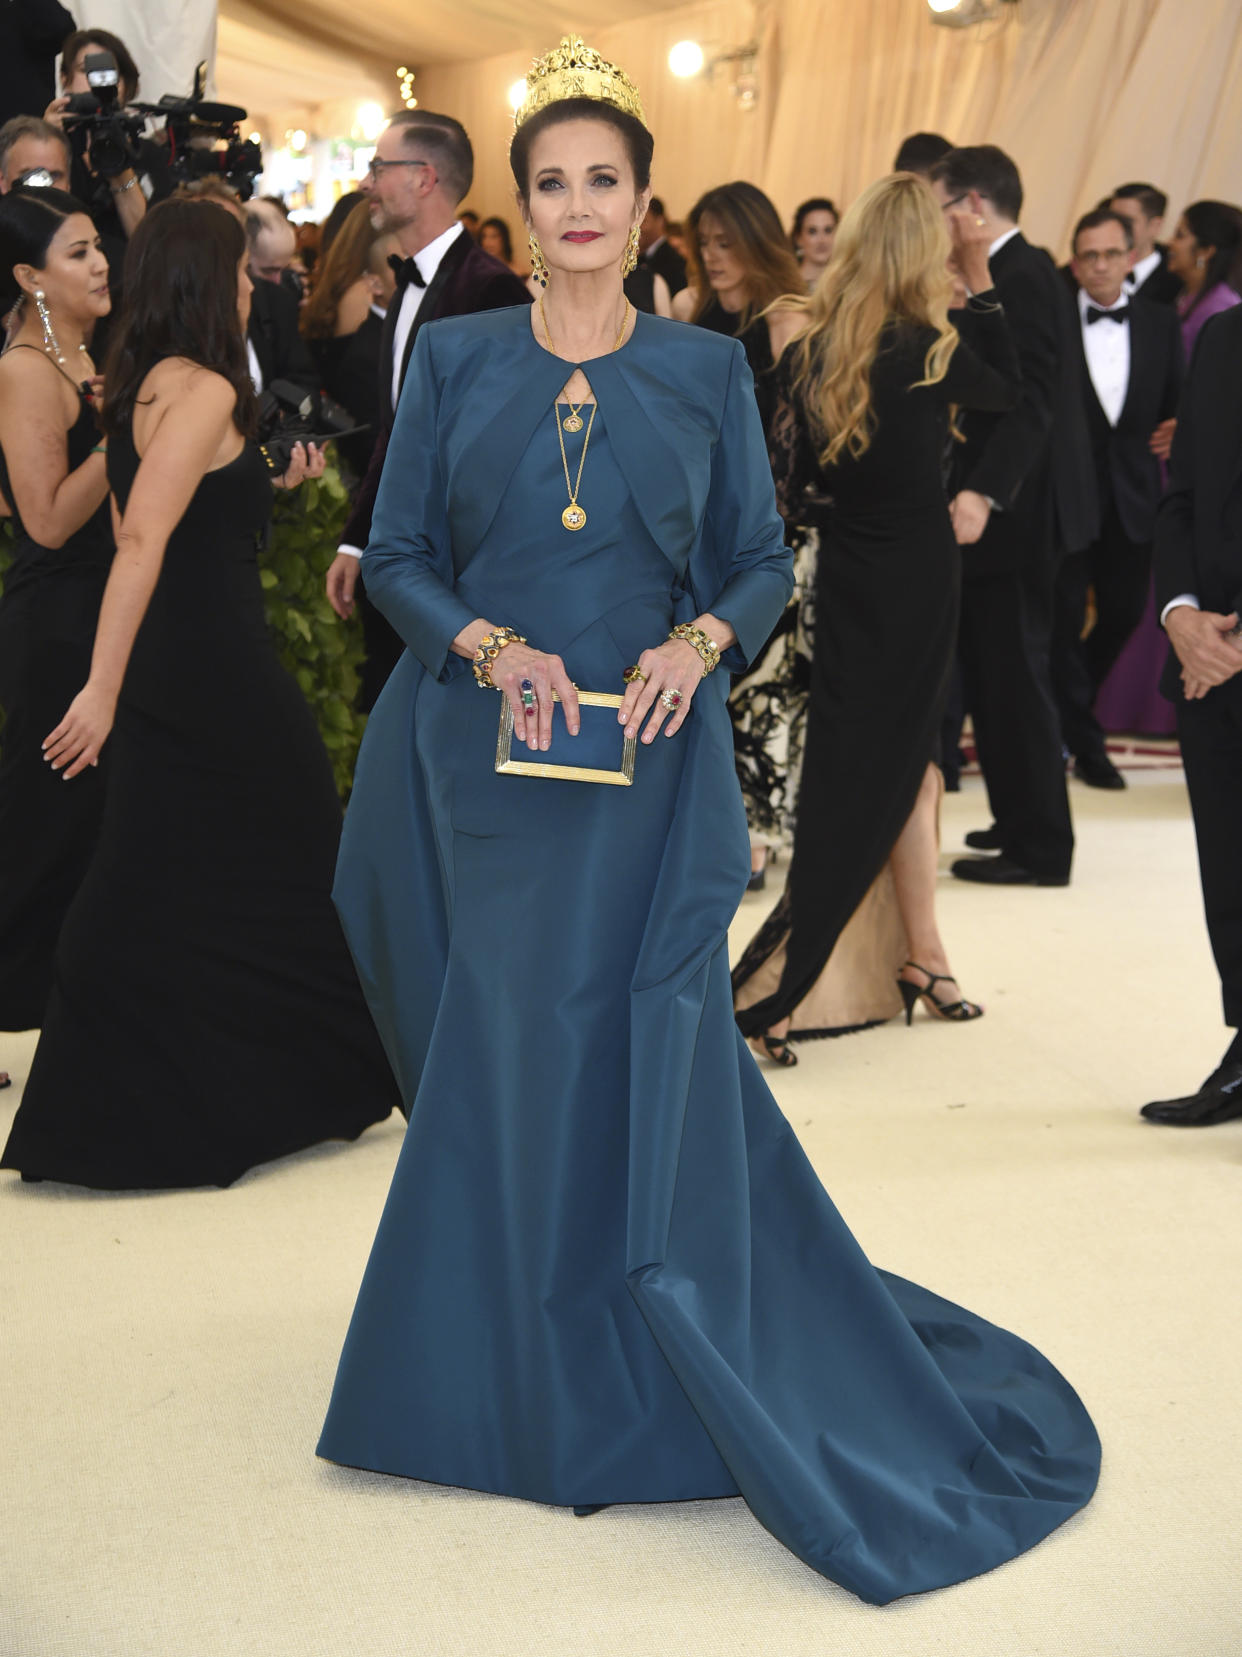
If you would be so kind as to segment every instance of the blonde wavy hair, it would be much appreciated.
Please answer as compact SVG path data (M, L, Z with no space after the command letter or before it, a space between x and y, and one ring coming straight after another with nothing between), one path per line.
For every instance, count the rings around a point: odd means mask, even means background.
M805 311L803 325L791 343L794 388L809 414L821 464L832 465L845 452L856 459L866 452L872 438L871 372L885 329L892 323L934 328L936 336L925 355L924 378L914 384L927 387L943 380L960 337L947 318L953 289L947 266L951 246L943 215L925 181L910 173L898 173L875 182L852 204L840 221L832 260L809 298L789 301Z

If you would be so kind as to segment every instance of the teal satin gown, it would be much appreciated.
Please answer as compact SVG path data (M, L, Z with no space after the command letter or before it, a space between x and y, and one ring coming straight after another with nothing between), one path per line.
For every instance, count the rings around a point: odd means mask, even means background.
M407 1102L410 1122L343 1353L318 1453L341 1464L568 1506L742 1495L763 1524L813 1568L874 1603L971 1577L1032 1546L1087 1501L1098 1477L1099 1442L1080 1400L1051 1365L1025 1342L868 1263L821 1186L734 1026L725 936L750 870L726 704L728 676L761 648L792 588L749 373L737 343L644 315L623 350L584 365L599 404L580 492L589 523L572 534L559 521L567 496L552 407L569 369L536 346L526 309L431 324L417 339L362 570L369 592L409 646L370 719L346 824L335 894L365 990ZM702 682L683 731L639 748L632 789L495 773L499 704L448 646L479 615L561 655L580 688L619 692L624 668L679 620L706 611L729 621L739 638L723 669ZM583 438L565 437L573 473Z

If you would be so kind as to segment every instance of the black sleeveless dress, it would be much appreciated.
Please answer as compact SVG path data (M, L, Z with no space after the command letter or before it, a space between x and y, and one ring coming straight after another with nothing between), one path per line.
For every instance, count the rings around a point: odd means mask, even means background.
M99 849L62 928L49 1008L21 1105L0 1165L33 1176L108 1189L227 1185L256 1164L327 1139L353 1139L399 1104L397 1090L364 1002L330 897L342 817L327 757L302 694L279 663L266 628L256 556L270 515L271 491L262 457L248 444L235 461L206 475L172 537L128 666L112 735L109 785ZM114 438L109 445L109 478L123 511L139 463L131 440Z
M93 854L102 817L107 756L69 785L43 761L41 743L60 721L87 679L100 605L114 549L108 500L59 548L45 548L30 535L20 520L6 459L0 451L0 489L12 507L16 544L0 601L0 848L0 1030L25 1030L42 1024L52 977L52 960L61 925ZM66 435L70 471L82 465L100 439L94 416L84 397L77 419Z

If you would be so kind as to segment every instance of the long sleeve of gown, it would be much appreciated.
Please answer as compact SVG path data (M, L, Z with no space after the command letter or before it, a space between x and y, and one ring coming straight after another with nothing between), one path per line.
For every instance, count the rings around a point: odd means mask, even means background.
M430 330L423 330L416 340L388 448L372 522L371 536L362 559L362 576L369 596L432 676L443 681L466 665L464 659L449 656L453 639L478 616L453 592L453 568L445 483L437 441L442 390L431 357Z
M764 647L793 589L793 556L784 543L784 527L777 509L767 447L754 395L752 375L740 344L733 357L718 442L715 450L700 553L701 568L692 560L691 579L697 603L733 627L738 641L721 659L730 671L741 671Z

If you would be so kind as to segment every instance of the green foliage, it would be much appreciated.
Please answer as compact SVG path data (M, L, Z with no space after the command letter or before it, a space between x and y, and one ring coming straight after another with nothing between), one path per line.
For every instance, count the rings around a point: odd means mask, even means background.
M271 538L259 561L268 623L282 661L297 682L315 714L342 799L347 799L366 716L354 711L364 653L359 618L344 623L336 615L325 597L325 578L348 513L348 496L336 466L330 460L323 477L291 490L275 490Z
M343 800L347 799L366 716L355 712L360 666L364 656L361 626L357 617L346 623L337 617L325 597L325 578L348 513L348 496L336 466L330 461L321 480L310 480L294 490L275 490L271 539L259 562L268 624L282 662L295 679L314 712L333 767L337 787ZM12 558L13 533L11 519L0 519L0 593L4 574Z

